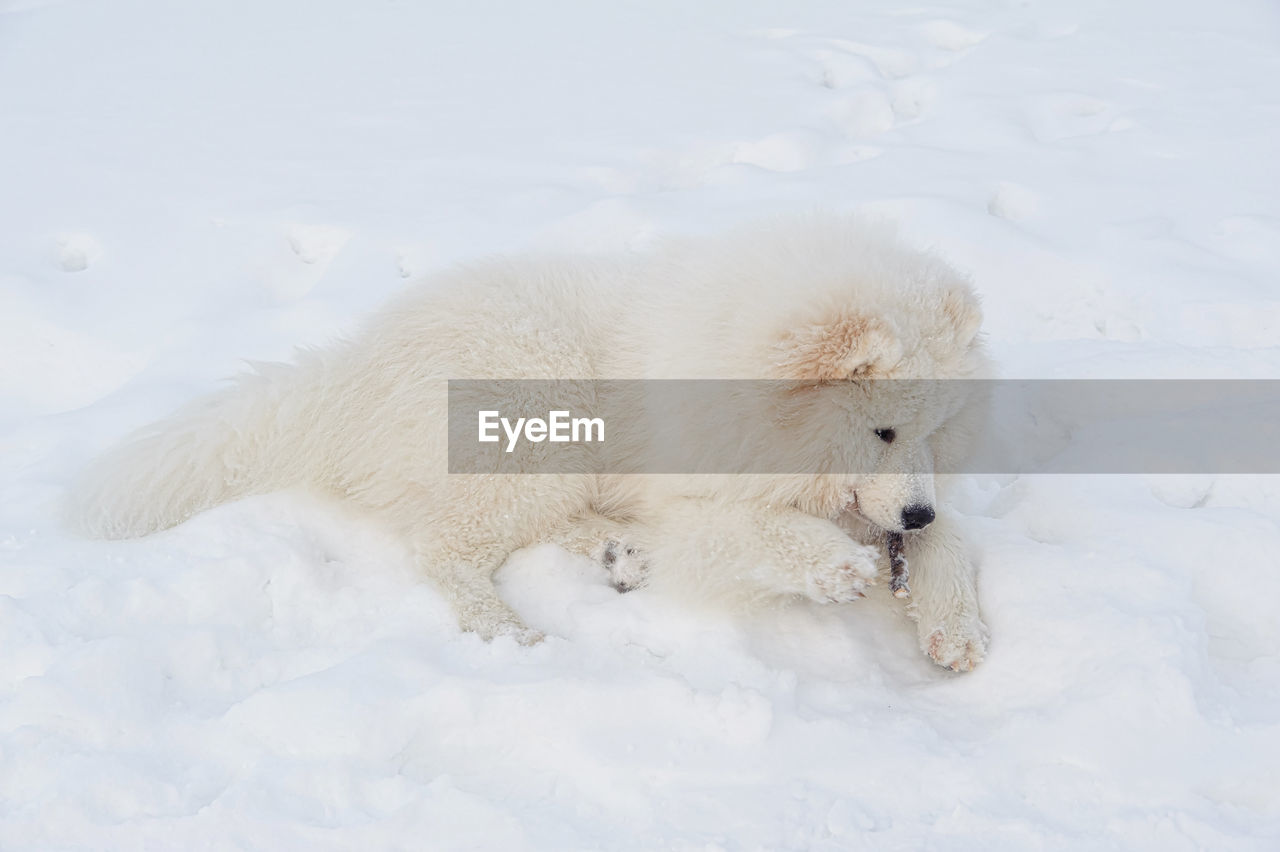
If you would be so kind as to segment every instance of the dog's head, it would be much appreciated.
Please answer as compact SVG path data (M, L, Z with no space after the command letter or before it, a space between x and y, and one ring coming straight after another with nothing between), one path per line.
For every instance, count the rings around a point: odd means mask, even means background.
M935 519L935 473L957 469L982 423L982 383L970 381L985 376L986 364L978 334L982 314L969 284L945 268L931 267L926 280L904 280L899 291L868 300L865 291L780 325L773 346L773 374L788 385L778 409L783 421L793 426L797 440L814 440L813 450L826 456L816 466L829 472L822 487L798 496L797 505L807 512L834 517L850 511L882 530L899 533L922 529Z
M672 378L772 380L757 398L720 400L726 412L696 437L692 446L740 462L745 453L764 458L759 468L789 474L744 479L739 493L834 519L851 510L884 531L919 529L933 518L935 495L934 473L957 469L981 421L980 383L959 381L986 377L987 364L980 341L981 310L969 281L938 257L906 246L888 226L845 217L810 216L744 230L688 255L673 283L647 354L650 375Z

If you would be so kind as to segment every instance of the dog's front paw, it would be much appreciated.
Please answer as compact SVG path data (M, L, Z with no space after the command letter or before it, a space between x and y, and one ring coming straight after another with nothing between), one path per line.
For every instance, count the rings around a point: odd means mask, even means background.
M864 598L866 588L876 582L878 560L881 553L875 548L847 540L842 542L816 564L810 567L807 577L808 581L807 596L818 602L848 602Z
M624 541L609 539L601 544L595 555L602 566L609 572L611 583L618 591L623 593L634 590L644 584L648 574L648 557L637 547Z
M938 665L959 672L970 672L984 659L989 639L989 631L980 619L973 617L968 618L957 616L942 623L928 626L921 622L919 632L921 649Z

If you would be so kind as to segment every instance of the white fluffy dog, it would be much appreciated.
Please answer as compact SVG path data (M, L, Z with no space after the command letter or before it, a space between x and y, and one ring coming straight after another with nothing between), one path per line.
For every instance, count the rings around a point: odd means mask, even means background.
M888 533L903 533L921 649L940 665L967 671L983 658L987 633L979 615L974 569L952 518L936 504L934 473L954 470L980 421L982 402L952 381L943 394L914 394L885 379L965 379L984 375L977 301L966 280L935 257L906 248L886 229L835 216L812 216L736 231L721 239L667 242L645 256L521 258L488 262L450 272L394 301L349 342L252 375L148 428L92 466L72 493L71 510L80 528L105 537L137 536L171 526L212 505L251 494L300 486L338 495L406 537L422 570L449 599L463 628L487 637L510 633L526 643L538 638L497 595L491 577L515 549L550 540L602 560L622 588L645 582L683 594L717 594L744 603L798 596L824 602L853 601L890 566L883 550ZM676 476L529 473L521 476L448 473L447 379L773 379L788 383L791 415L844 437L828 474ZM547 398L543 410L566 407L566 400Z

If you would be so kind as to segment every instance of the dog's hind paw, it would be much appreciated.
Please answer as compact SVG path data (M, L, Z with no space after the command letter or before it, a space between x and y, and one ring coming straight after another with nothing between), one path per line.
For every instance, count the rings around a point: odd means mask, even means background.
M545 634L541 631L518 624L510 624L504 623L489 631L476 631L487 641L491 641L500 637L509 637L513 639L519 644L525 646L532 646L541 643L545 638Z
M608 572L614 588L623 593L631 591L644 584L648 573L648 560L644 553L634 546L622 541L610 539L602 544L598 551L597 559Z
M487 643L501 637L510 637L521 645L530 646L538 644L545 638L545 634L538 630L528 627L513 614L485 612L460 619L460 624L464 631L474 633Z

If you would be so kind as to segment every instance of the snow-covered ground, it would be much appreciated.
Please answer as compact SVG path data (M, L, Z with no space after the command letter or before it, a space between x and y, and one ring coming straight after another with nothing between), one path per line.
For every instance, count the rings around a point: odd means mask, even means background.
M504 595L551 639L532 649L460 635L436 592L415 579L400 547L325 505L278 494L223 507L150 539L112 543L78 540L59 529L52 505L75 469L115 439L257 360L330 339L416 276L493 250L642 246L657 233L710 230L771 212L823 206L884 214L973 273L985 300L991 346L1007 375L1034 377L1280 377L1280 15L1274 2L948 1L918 5L879 0L564 2L1 0L0 5L0 849L1276 849L1280 834L1280 479L1261 477L972 477L958 495L980 553L992 651L978 672L960 677L934 668L915 649L912 629L887 595L842 608L801 605L742 621L643 593L617 596L596 569L549 546L516 555L504 572Z

